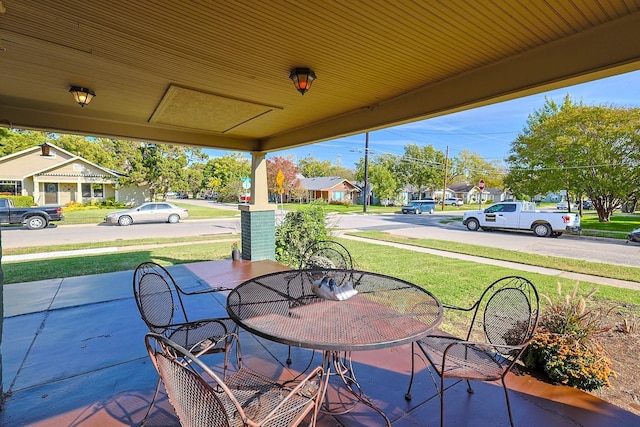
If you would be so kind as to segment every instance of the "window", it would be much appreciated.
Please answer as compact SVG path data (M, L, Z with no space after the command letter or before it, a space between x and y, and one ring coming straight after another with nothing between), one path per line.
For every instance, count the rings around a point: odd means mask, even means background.
M82 184L82 197L84 198L88 198L92 197L91 190L91 184Z
M344 200L345 196L345 192L343 191L333 191L333 200Z
M504 205L502 204L498 204L486 209L486 212L489 213L493 213L500 212L504 211Z
M82 186L82 198L90 198L94 197L98 198L102 198L104 194L103 184L95 184L84 183Z
M92 187L93 192L93 196L97 198L102 198L103 196L103 185L101 184L93 184Z
M22 181L0 181L0 194L3 194L17 196L22 194Z

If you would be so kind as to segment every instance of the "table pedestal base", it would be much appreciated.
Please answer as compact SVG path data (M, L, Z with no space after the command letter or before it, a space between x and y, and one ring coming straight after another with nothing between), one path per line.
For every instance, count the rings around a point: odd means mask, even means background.
M340 415L348 413L355 407L358 402L362 403L380 414L385 421L388 427L392 426L391 422L381 409L378 408L364 393L356 378L352 363L351 352L325 351L323 354L323 366L325 370L325 379L324 391L325 397L322 412L333 415ZM353 399L345 400L348 396L338 390L338 401L329 402L328 396L329 388L329 381L332 376L338 376L343 386L341 389L345 391Z

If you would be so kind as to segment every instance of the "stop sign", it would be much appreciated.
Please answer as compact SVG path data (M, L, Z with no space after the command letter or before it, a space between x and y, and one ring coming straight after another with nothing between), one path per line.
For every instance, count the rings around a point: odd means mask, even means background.
M478 187L480 191L483 191L485 188L485 181L482 179L480 179L478 183Z

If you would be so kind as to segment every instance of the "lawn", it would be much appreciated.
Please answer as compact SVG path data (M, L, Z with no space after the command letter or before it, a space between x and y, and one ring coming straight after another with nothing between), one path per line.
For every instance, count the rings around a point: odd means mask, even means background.
M487 286L495 280L506 275L523 274L520 270L455 259L398 248L380 246L374 243L338 239L351 253L358 268L398 277L423 286L436 294L444 301L454 304L467 304ZM228 237L223 241L215 240L182 244L178 247L171 245L157 245L123 247L118 252L105 254L13 262L3 262L4 284L128 270L133 270L139 263L150 260L165 265L170 265L230 258L230 241ZM594 287L598 288L597 298L621 302L621 311L625 303L640 305L640 292L632 290L586 283L580 285L585 294ZM550 295L556 293L557 284L572 288L576 282L572 280L526 272L526 277L533 281L540 292ZM59 250L55 246L49 250Z
M616 213L612 215L609 222L599 222L597 214L589 212L591 213L584 214L581 218L581 224L584 229L601 230L612 232L623 232L627 233L637 228L640 228L640 214L636 214Z

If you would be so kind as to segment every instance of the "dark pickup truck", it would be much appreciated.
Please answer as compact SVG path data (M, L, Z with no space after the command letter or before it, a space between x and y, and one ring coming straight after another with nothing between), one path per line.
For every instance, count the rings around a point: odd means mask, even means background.
M59 221L64 220L61 206L45 206L39 207L17 208L14 205L13 200L4 198L0 198L0 223L15 224L24 224L31 230L46 228L50 221Z

